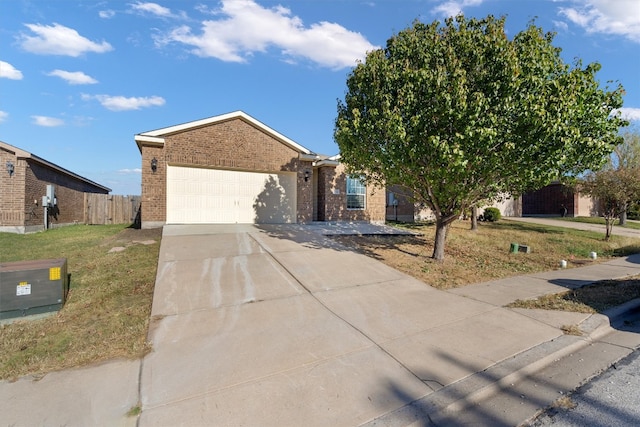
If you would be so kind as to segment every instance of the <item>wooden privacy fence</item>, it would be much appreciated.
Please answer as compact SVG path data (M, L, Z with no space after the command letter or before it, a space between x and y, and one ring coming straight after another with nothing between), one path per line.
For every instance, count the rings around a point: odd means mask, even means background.
M85 193L85 223L92 225L115 224L131 224L135 222L140 209L141 201L141 196L128 196L90 193Z

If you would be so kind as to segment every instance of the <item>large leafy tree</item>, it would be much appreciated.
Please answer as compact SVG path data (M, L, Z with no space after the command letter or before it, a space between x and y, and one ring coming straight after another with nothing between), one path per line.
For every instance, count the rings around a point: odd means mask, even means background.
M373 51L349 73L344 101L339 100L334 135L344 161L351 171L362 173L369 182L382 185L399 184L411 190L415 199L431 208L436 218L436 233L433 258L443 260L447 228L466 209L483 200L489 200L505 192L515 194L544 185L562 176L575 175L587 169L597 169L618 142L617 128L625 123L611 111L622 106L622 88L602 89L595 76L601 65L595 63L583 67L579 61L572 68L560 58L560 49L552 45L553 34L544 32L532 23L510 40L505 34L505 18L466 19L461 15L441 23L426 24L418 21L388 40L385 48Z

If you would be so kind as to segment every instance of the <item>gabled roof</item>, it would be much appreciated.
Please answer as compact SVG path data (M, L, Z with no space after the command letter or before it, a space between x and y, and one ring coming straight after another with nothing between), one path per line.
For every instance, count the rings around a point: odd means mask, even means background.
M42 165L55 170L61 173L69 176L93 186L100 188L108 192L112 191L111 189L81 176L53 163L33 154L4 142L0 141L0 148L12 153L18 158L32 160Z
M188 130L236 119L239 119L268 134L285 145L298 152L301 156L312 160L316 159L315 153L290 139L252 117L242 111L236 111L229 113L207 118L142 133L135 135L135 140L140 150L143 145L153 145L160 146L164 145L164 137L169 135Z

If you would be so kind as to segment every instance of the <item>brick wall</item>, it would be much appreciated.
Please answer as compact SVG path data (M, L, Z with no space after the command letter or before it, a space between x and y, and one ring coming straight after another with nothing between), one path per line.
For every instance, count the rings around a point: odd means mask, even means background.
M280 172L285 171L297 173L297 222L307 222L312 220L313 214L312 185L312 165L310 161L299 160L299 153L261 130L241 119L237 118L230 120L180 132L165 136L164 147L142 146L142 224L156 224L166 222L166 165L185 166L195 166L235 170L269 172ZM150 163L153 156L159 161L156 173L151 172ZM305 181L305 171L309 171L309 179Z
M32 160L28 160L25 170L24 205L25 212L31 212L25 219L25 226L43 225L44 210L42 206L42 196L46 195L46 188L48 184L54 185L57 202L57 206L48 210L50 225L52 226L64 224L83 223L85 207L84 193L97 193L106 194L107 192L84 181L62 173Z
M364 210L351 210L347 209L347 200L345 167L342 163L335 167L327 166L318 168L318 221L358 221L381 222L385 222L385 204L386 198L384 189L377 189L372 186L367 186L365 208Z
M25 170L26 162L23 160L18 160L15 154L0 148L0 227L23 226L25 217L24 202L24 188ZM6 168L7 161L13 163L14 167L14 174L10 177Z
M326 166L324 167L319 167L313 171L317 175L316 180L317 189L316 198L316 221L327 221L327 204L329 203L331 187L335 173L335 167Z
M163 136L164 142L163 146L141 142L142 160L142 201L141 214L143 227L158 226L166 222L166 166L190 166L271 173L276 172L295 172L297 176L297 223L303 223L318 220L334 221L343 220L384 222L386 197L384 190L367 187L366 210L346 210L346 177L343 166L314 168L311 161L300 160L298 151L287 146L266 132L239 118L236 118ZM151 170L151 160L155 157L159 161L155 174Z
M166 221L166 161L164 155L163 147L147 146L142 146L142 163L141 216L142 223L150 227ZM154 173L151 169L151 162L154 157L157 161L157 169Z

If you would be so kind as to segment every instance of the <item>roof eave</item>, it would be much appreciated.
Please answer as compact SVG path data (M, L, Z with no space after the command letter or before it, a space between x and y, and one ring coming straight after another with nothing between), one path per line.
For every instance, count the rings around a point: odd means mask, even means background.
M23 150L4 142L0 141L0 146L6 150L13 152L16 157L20 159L31 160L50 168L84 182L108 192L108 193L113 190L79 175L29 152Z
M142 149L142 146L150 146L161 147L165 144L165 139L160 137L151 136L144 134L137 134L134 138L138 147L141 153Z
M292 149L302 154L313 154L312 151L306 148L285 136L240 110L229 113L194 121L142 133L136 136L136 141L138 141L138 137L161 137L175 133L216 123L222 122L234 119L240 119L262 131L267 133ZM165 141L161 138L163 142Z

